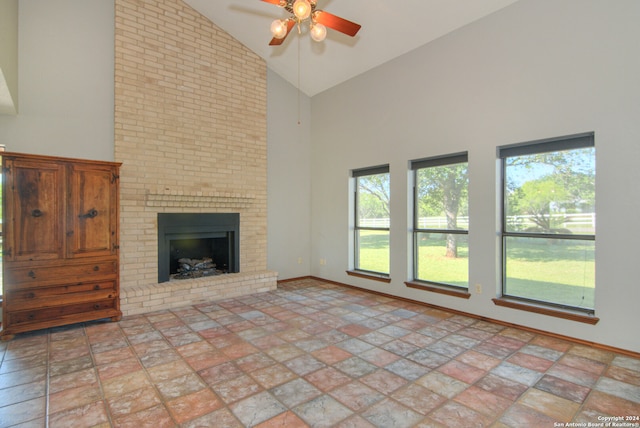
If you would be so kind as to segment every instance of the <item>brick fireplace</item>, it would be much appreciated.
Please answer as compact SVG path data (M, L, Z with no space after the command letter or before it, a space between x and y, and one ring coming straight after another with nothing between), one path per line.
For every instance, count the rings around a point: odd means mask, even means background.
M121 265L121 308L126 316L274 289L278 273L267 270L267 250L266 65L262 59L179 0L116 0L115 75L115 159L121 162L121 227L120 231ZM237 273L176 281L158 282L158 216L162 213L239 213L239 268Z

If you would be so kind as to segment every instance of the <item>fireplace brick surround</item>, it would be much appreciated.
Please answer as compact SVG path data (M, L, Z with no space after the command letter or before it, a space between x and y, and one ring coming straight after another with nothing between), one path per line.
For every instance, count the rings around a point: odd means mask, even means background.
M267 270L267 223L266 66L263 60L180 0L115 0L115 159L122 163L120 182L121 194L121 308L125 316L276 289L277 273ZM240 214L240 272L212 277L158 283L157 262L157 214L166 212L219 213L236 212Z

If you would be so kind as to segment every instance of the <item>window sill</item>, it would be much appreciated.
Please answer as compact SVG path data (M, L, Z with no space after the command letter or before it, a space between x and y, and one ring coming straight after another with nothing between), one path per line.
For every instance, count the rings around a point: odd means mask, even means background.
M492 299L495 305L520 310L526 311L549 316L595 325L599 322L599 318L594 316L581 313L577 311L565 310L529 303L525 303L517 300L504 297Z
M471 294L466 291L454 289L449 287L433 285L432 284L420 283L413 281L408 281L404 283L407 287L421 290L436 293L447 295L460 298L469 299Z
M377 281L388 283L391 283L391 279L388 275L377 274L368 272L349 270L351 271L346 271L347 275Z

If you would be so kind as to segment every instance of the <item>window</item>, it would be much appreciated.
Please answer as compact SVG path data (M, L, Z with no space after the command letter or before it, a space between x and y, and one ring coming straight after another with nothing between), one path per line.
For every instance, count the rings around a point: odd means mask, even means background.
M592 314L594 307L595 273L595 159L594 135L590 133L499 148L502 168L503 187L502 192L503 211L502 222L502 285L503 296L567 309L578 310Z
M376 167L353 170L352 175L355 180L355 189L354 266L354 270L389 276L390 186L389 165Z
M468 158L466 153L419 160L410 163L414 174L414 215L413 234L414 256L413 270L414 280L468 289Z

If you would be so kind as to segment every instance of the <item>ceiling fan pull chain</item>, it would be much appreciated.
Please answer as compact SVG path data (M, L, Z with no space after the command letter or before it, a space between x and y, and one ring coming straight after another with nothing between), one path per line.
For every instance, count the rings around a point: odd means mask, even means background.
M301 123L300 102L301 93L300 84L301 75L300 68L301 68L300 63L300 37L298 37L297 45L298 49L298 80L297 85L298 89L297 98L298 122L298 125L302 124Z

